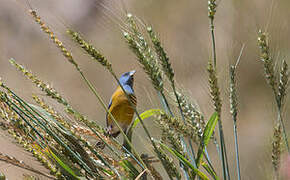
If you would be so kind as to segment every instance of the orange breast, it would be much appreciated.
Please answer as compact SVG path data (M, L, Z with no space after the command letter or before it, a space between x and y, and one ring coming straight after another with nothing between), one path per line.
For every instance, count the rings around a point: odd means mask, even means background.
M125 94L121 88L122 87L118 87L114 94L112 96L112 103L109 109L109 110L122 128L125 131L132 121L134 113L134 111L129 102ZM119 131L115 124L113 122L109 115L107 117L107 123L108 125L112 125L112 133L117 132ZM136 102L136 98L133 98L134 95L132 95L131 101L134 105Z

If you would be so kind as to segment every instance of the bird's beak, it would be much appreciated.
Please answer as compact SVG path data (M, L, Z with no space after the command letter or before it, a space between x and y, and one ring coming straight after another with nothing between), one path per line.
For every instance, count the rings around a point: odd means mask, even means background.
M132 70L134 71L130 71L129 75L130 73L130 76L133 76L135 74L136 70Z

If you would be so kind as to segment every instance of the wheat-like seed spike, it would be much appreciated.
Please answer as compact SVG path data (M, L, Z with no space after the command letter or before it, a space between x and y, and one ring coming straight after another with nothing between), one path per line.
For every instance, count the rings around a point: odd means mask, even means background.
M135 54L136 55L139 62L142 66L146 73L149 77L154 87L157 91L163 91L163 85L162 74L158 66L155 58L151 50L148 45L145 41L140 44L140 43L136 41L132 35L127 32L124 32L124 36L128 44L131 49Z
M164 166L165 164L165 169L170 176L172 177L176 177L177 179L181 179L181 176L174 163L172 159L168 156L167 155L162 149L161 147L157 147L157 149L153 149L158 152L155 152L161 156L160 158L162 162L163 161Z
M207 70L208 70L209 76L209 80L210 92L212 99L214 103L214 106L215 110L219 115L220 117L221 113L221 109L222 105L220 95L220 91L218 85L218 80L215 69L214 70L213 66L211 62L209 62Z
M231 66L230 69L230 111L234 120L236 121L237 113L237 108L238 110L237 106L238 102L237 104L236 86L236 81L235 76L236 78L235 66Z
M281 68L279 81L278 88L278 104L280 108L284 102L285 97L287 92L288 83L289 79L288 69L288 65L284 59L282 63L282 68Z
M62 54L66 57L69 62L73 64L76 68L79 68L78 65L73 58L71 53L67 50L63 44L56 36L46 24L41 20L40 16L38 16L35 10L30 10L30 13L37 24L38 23L40 26L42 31L46 33L56 46L61 50Z
M282 142L282 136L281 127L279 123L277 123L274 128L274 132L272 144L272 164L276 175L280 174L279 173L279 169L281 157L282 147L281 148Z
M269 85L270 85L276 98L277 98L277 84L275 75L274 70L273 60L270 54L269 46L268 43L267 34L264 32L261 31L261 29L258 33L258 45L260 49L260 58L263 63L264 67L265 76Z
M66 106L68 105L68 102L53 88L49 85L50 84L45 83L41 80L35 75L30 71L25 68L25 67L18 63L13 59L9 59L10 63L18 70L23 73L23 75L29 79L38 87L44 92L46 93L46 95L56 100L60 103Z
M162 73L158 65L157 60L156 54L154 54L146 40L141 33L138 28L135 21L134 17L130 14L128 14L127 17L127 21L129 28L128 32L123 32L123 35L127 42L130 48L134 53L137 57L137 59L146 73L149 77L156 90L162 92L163 90L163 86Z
M179 100L182 110L182 112L185 118L186 118L186 122L192 126L189 127L192 127L192 131L198 134L199 139L200 138L202 137L205 126L204 116L202 114L195 105L191 103L188 97L183 94L179 92L177 92L177 97ZM178 104L175 105L178 107Z
M81 48L85 50L92 58L93 59L100 63L110 71L112 71L112 66L110 62L98 51L93 47L94 46L87 42L86 42L80 34L72 30L68 30L67 33L72 36L72 39L79 44Z
M32 96L36 103L38 104L47 112L56 120L63 126L66 128L70 129L71 127L71 125L65 121L63 117L56 111L50 106L44 102L44 100L40 98L36 95L34 95Z
M169 61L169 56L168 58L167 54L162 46L160 41L156 34L153 30L152 27L147 27L147 32L148 32L155 49L156 52L158 56L158 58L160 62L164 72L169 80L172 82L174 81L174 72Z
M3 92L0 92L0 102L1 100L0 106L2 117L5 118L8 122L8 132L11 136L15 138L16 142L22 146L23 146L23 148L29 152L31 152L37 159L37 160L43 164L43 166L50 170L50 172L54 175L56 175L58 171L54 164L45 155L41 153L42 154L38 153L41 152L34 148L36 146L33 142L30 137L26 135L26 132L25 132L27 128L20 118L8 105L4 104L4 102L6 98L12 98ZM28 132L30 131L29 129Z
M191 124L189 124L185 125L184 122L179 119L170 116L164 113L163 113L157 116L157 122L162 126L167 126L172 130L174 130L177 134L182 135L185 137L189 137L189 138L193 139L193 141L197 143L199 137L197 132L192 128Z
M216 9L217 5L216 4L216 0L208 0L208 16L210 19L214 19L215 13L216 13Z

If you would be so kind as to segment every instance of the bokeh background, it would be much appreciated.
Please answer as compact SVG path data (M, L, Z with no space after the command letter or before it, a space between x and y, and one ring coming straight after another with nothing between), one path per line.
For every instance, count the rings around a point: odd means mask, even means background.
M207 118L212 114L213 108L209 95L206 67L207 62L211 55L211 41L209 31L209 21L207 15L207 1L189 0L178 1L172 0L121 1L115 0L52 0L48 1L30 0L30 4L63 42L67 48L71 50L76 61L80 64L81 68L96 87L107 103L117 84L106 70L101 66L91 61L69 37L66 33L67 26L79 32L111 61L115 70L119 74L133 69L137 70L135 81L135 89L138 99L138 108L140 112L150 108L160 107L154 90L132 53L127 47L120 30L124 25L123 20L127 11L139 17L141 21L151 25L158 32L171 60L179 87L195 101ZM215 18L217 50L218 72L223 99L223 120L230 162L231 172L234 180L236 175L235 166L232 121L229 116L228 87L229 78L228 73L229 65L235 63L242 45L246 45L239 65L237 74L239 102L238 126L241 164L241 171L244 179L262 179L271 178L271 140L276 111L272 93L263 76L263 68L259 58L259 50L257 46L257 33L259 29L267 30L270 37L270 44L274 59L279 63L284 58L289 63L290 35L290 2L286 0L219 0ZM9 64L8 59L13 58L30 69L44 81L49 83L68 99L72 106L100 124L105 126L105 113L72 65L68 63L59 51L32 19L28 12L29 6L28 1L12 0L0 0L0 77L15 91L30 102L32 93L44 95ZM12 141L6 133L0 130L0 152L10 155L22 160L33 167L41 168L37 161ZM21 179L23 173L31 173L4 163L0 163L0 171L4 172L10 179ZM145 137L141 127L135 138L140 151L145 149L150 150L150 146L144 146L148 141ZM287 99L284 116L289 131L289 100ZM217 154L212 144L209 149L211 154ZM149 122L150 129L157 129L154 123ZM220 166L219 162L215 161L215 166ZM51 102L54 106L59 107L55 102Z

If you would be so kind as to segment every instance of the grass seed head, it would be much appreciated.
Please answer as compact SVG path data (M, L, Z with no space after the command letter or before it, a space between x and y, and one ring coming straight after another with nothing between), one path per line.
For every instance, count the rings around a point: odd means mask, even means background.
M268 42L268 37L266 33L259 30L258 35L258 45L260 49L260 58L263 63L264 67L265 76L269 85L270 85L274 93L275 97L277 97L277 84L275 75L274 70L273 60L270 54Z
M219 115L220 117L221 113L221 109L222 105L220 95L220 91L218 85L218 80L215 69L214 69L212 64L213 63L209 62L207 70L209 74L209 80L210 92L212 99L214 103L214 106L215 110Z
M169 56L168 58L167 54L162 46L160 41L156 34L153 30L152 27L147 27L147 31L154 46L156 52L158 56L159 61L161 64L163 71L169 80L173 83L174 79L174 72L169 61Z
M208 16L210 19L214 19L215 13L216 13L216 9L217 5L216 4L216 0L208 0Z
M167 155L162 149L161 147L157 147L157 149L155 149L156 153L160 155L161 157L160 156L161 162L162 160L165 167L165 169L170 176L172 177L176 177L177 179L181 179L181 176L172 159L168 156Z
M236 78L235 66L231 66L230 69L230 111L234 120L235 121L236 121L237 113L238 112L237 109L238 109L237 107L238 103L237 103L236 86L236 81L235 76Z
M62 53L69 62L73 64L76 68L79 68L77 63L76 62L73 58L71 53L67 50L63 44L51 30L41 19L40 16L38 16L35 10L30 10L30 13L37 24L38 23L40 26L42 31L46 33L56 46L60 49Z
M285 97L287 93L288 84L289 78L288 69L288 65L285 60L283 60L282 65L282 66L279 76L280 74L280 77L278 87L278 105L281 107L284 101Z
M179 100L182 110L182 112L186 120L187 124L189 124L193 132L195 132L199 138L201 138L204 130L205 126L204 116L202 114L194 104L190 102L189 98L185 95L179 92L177 92L177 97ZM178 106L178 104L175 105Z
M159 68L157 62L153 53L145 40L139 37L139 41L136 40L133 35L127 32L124 32L123 34L130 48L134 53L137 57L138 62L142 65L142 67L147 75L148 75L153 85L156 90L162 92L163 90L163 86L162 73Z
M280 164L281 156L282 146L281 148L282 142L282 136L281 127L279 123L278 122L274 128L274 132L272 144L272 163L275 173L278 173Z
M98 62L104 66L104 67L110 71L112 71L112 66L110 62L98 51L90 44L83 39L80 34L74 31L70 30L68 30L67 33L72 36L72 38L75 42L79 44L81 48L87 52L92 58L94 60Z

